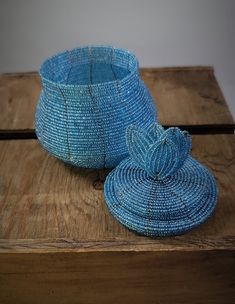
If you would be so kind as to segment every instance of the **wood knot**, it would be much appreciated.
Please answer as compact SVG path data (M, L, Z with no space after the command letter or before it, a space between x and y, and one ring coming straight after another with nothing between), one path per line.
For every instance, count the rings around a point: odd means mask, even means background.
M94 189L99 190L103 190L104 188L104 180L100 179L98 179L94 181L93 184Z

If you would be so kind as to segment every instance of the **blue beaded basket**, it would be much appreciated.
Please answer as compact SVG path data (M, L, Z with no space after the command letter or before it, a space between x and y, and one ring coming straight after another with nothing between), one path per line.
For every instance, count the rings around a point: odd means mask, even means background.
M46 60L41 67L40 72L43 87L37 107L35 121L37 137L44 148L59 159L76 166L95 168L115 167L118 163L128 155L125 139L125 131L128 125L133 123L145 128L156 120L156 112L151 95L141 79L139 74L138 59L127 50L114 48L109 46L93 46L91 47L84 47L61 53Z
M201 164L190 156L191 144L191 138L188 133L177 128L170 128L164 131L163 127L155 123L153 124L145 131L138 127L133 125L129 126L126 133L126 139L130 156L121 162L108 176L105 182L104 192L107 204L112 214L125 226L141 234L149 236L166 236L182 234L201 224L210 216L214 209L216 204L218 192L215 181L211 173Z

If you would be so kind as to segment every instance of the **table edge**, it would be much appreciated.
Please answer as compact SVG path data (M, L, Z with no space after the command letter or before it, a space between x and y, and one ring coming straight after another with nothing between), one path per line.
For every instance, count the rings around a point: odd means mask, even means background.
M226 236L219 238L213 237L211 238L193 237L185 239L183 235L178 237L162 239L148 239L140 237L139 241L135 239L130 240L126 240L122 238L112 238L104 240L88 240L84 241L65 238L51 239L0 239L0 253L36 253L65 252L105 252L109 251L118 252L127 251L131 252L135 251L139 252L154 251L183 251L228 250L235 250L235 236Z

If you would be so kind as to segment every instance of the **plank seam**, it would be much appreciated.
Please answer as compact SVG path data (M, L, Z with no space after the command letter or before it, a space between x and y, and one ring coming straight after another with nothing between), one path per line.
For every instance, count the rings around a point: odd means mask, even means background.
M180 129L188 131L190 134L195 135L206 135L227 134L234 134L235 126L234 122L230 124L226 124L196 125L162 125L166 128L173 127L179 127ZM13 130L2 129L1 131L0 129L0 140L7 140L28 139L37 139L36 132L35 134L35 129L27 129L21 130L17 129Z

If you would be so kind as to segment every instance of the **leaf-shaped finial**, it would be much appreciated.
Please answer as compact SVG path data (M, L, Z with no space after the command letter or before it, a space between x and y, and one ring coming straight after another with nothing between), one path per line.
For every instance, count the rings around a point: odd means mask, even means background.
M140 167L144 169L145 167L145 160L146 154L149 148L149 147L152 143L151 139L146 132L139 127L135 125L129 125L126 131L126 143L130 154L134 160Z
M152 125L145 131L134 125L128 126L126 133L126 140L128 149L131 157L132 157L136 164L146 171L151 176L155 178L162 179L172 175L180 169L189 155L191 147L191 138L188 132L182 131L178 128L170 128L166 130L159 124L156 123Z

